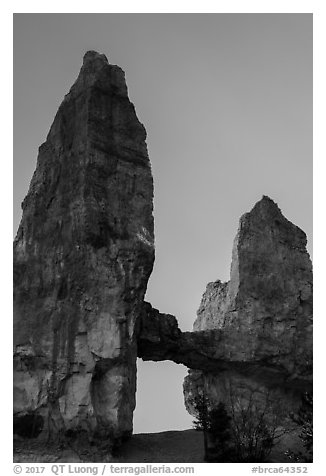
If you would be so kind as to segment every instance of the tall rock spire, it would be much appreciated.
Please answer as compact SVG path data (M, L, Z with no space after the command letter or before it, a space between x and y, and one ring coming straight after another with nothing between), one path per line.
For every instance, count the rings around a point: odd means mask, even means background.
M60 106L45 142L40 148L36 167L28 193L22 205L23 215L14 244L14 342L15 346L14 409L17 419L31 412L38 415L42 433L81 428L90 431L98 430L119 435L132 432L132 415L135 404L136 366L136 329L138 316L154 261L153 201L153 184L146 144L146 131L137 118L133 104L129 100L123 71L117 66L109 64L105 56L89 50L85 55L79 76Z

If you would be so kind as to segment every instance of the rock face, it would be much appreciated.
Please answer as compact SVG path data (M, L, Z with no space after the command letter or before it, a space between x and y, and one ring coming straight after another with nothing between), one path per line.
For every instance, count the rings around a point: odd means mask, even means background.
M275 378L285 377L282 385L278 387L278 395L283 405L293 408L294 401L300 402L300 393L309 386L312 376L312 268L310 259L306 249L306 237L304 232L286 219L276 204L269 198L264 196L249 213L242 216L233 249L230 281L226 284L219 281L208 284L201 303L194 326L195 333L201 333L206 329L219 331L223 337L221 341L226 342L224 359L248 364L255 361L257 364L256 371L249 371L245 377L234 368L225 372L213 372L206 368L201 371L190 371L184 385L186 405L191 413L191 399L203 391L214 401L226 401L231 387L233 392L239 396L254 391L267 395L271 386L275 386Z
M23 215L14 244L14 408L16 419L28 415L37 415L39 429L54 434L68 429L107 432L118 436L132 433L132 415L135 403L137 341L136 337L137 322L154 259L154 241L152 208L153 184L146 144L146 131L137 118L133 104L129 100L123 71L119 67L109 64L105 56L91 51L86 53L79 76L60 106L45 142L40 148L35 172L27 195L22 205Z

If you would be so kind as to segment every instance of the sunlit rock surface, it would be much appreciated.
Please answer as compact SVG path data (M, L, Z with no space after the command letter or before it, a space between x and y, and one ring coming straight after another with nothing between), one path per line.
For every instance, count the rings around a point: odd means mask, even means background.
M154 259L154 241L152 207L153 183L145 139L146 133L128 96L124 73L119 67L109 64L106 57L90 50L85 55L79 76L59 108L45 142L40 148L35 172L27 195L22 205L23 215L14 244L14 409L16 417L32 411L44 418L44 431L53 434L70 429L80 429L122 435L131 433L136 384L136 324Z

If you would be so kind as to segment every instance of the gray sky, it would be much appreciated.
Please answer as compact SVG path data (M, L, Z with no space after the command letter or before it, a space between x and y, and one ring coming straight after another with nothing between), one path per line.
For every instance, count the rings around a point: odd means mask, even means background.
M206 283L217 279L228 280L232 245L240 216L266 193L277 202L286 217L304 230L308 237L308 250L312 251L312 14L68 14L15 14L14 19L14 233L21 217L20 203L26 194L35 167L38 147L45 139L58 107L78 75L85 51L94 49L107 55L109 62L121 66L126 73L129 96L148 135L147 141L154 179L155 193L154 205L156 245L156 263L148 286L147 299L160 310L177 316L182 330L191 330ZM135 432L145 432L189 428L192 420L183 407L182 381L187 369L170 362L157 363L139 363Z

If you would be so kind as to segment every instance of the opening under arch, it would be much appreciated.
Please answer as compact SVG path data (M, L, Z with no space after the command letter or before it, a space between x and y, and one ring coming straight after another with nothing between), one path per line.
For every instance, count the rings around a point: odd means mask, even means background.
M183 380L187 373L187 368L170 361L153 362L149 361L144 362L142 359L137 359L137 382L136 407L133 420L134 428L134 434L139 433L150 433L167 431L172 430L182 430L191 429L193 418L186 410L183 397Z

